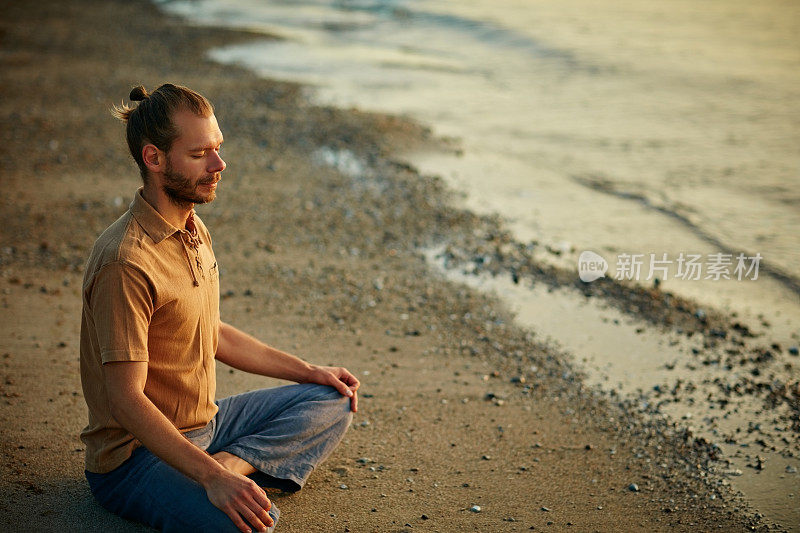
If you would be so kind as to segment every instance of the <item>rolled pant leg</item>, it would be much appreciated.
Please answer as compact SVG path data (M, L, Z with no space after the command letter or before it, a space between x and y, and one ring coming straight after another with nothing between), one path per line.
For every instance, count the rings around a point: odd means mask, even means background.
M168 533L188 532L233 533L240 531L226 514L211 503L204 488L198 483L184 475L155 456L144 447L139 447L128 461L111 473L102 475L86 472L93 495L104 508L124 518L141 523ZM280 511L273 505L269 512L275 525L267 531L273 532L278 522Z
M267 477L290 481L285 488L298 491L305 483L312 470L329 456L342 439L352 420L349 397L344 396L331 386L314 384L296 384L247 392L219 400L214 438L206 451L211 454L224 451L242 458Z

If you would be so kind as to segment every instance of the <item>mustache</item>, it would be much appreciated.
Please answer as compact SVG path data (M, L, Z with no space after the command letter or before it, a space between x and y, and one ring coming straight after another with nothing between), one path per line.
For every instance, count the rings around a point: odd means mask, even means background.
M201 181L198 183L201 185L210 185L216 183L221 180L221 175L217 175Z

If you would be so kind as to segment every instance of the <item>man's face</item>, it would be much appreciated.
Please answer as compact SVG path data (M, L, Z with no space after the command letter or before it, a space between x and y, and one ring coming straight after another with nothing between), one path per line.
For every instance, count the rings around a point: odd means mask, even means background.
M172 119L180 133L166 156L166 165L162 175L162 188L169 198L178 205L209 203L215 199L217 183L221 178L221 173L227 166L220 156L223 137L214 114L207 117L196 116L191 111L180 111Z

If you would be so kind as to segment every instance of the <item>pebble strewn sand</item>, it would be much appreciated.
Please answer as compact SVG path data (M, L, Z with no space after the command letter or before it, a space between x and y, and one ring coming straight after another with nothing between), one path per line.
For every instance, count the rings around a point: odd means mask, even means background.
M598 530L744 531L758 522L718 479L705 476L714 448L584 388L563 356L513 325L510 316L494 300L430 275L418 247L446 236L461 244L471 235L487 243L504 238L497 222L448 207L448 193L437 179L423 177L391 155L422 143L437 143L424 128L392 117L309 106L296 85L259 80L244 71L207 62L204 49L248 35L186 26L161 15L148 2L82 0L71 2L9 3L2 22L1 85L3 185L0 284L3 311L0 389L2 472L0 507L9 531L143 529L106 513L92 500L83 476L83 447L77 435L85 422L77 356L82 266L94 238L125 210L140 180L125 149L123 129L108 113L109 104L126 97L131 85L176 81L201 91L214 102L225 138L226 169L214 204L198 209L211 231L221 268L222 318L271 343L316 363L345 365L362 379L360 409L344 442L298 494L272 494L281 510L280 531L447 531ZM313 154L322 147L350 150L369 162L370 173L354 180L314 161ZM277 383L218 366L220 396ZM689 309L675 313L675 321L703 330ZM612 287L623 306L643 296ZM539 272L529 272L563 284L559 272Z

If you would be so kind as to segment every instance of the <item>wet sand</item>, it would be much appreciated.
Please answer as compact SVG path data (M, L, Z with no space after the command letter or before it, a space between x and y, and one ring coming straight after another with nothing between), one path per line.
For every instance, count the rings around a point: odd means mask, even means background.
M10 3L2 24L2 139L3 179L0 283L3 312L0 389L3 530L144 530L103 511L92 499L83 476L83 446L78 436L87 416L80 386L77 348L83 263L95 237L125 210L140 180L125 148L123 127L109 116L108 106L127 96L131 84L185 83L210 97L226 139L227 165L215 202L198 210L212 233L221 271L222 319L315 363L345 365L362 379L360 409L344 442L297 494L271 493L281 511L280 531L427 531L618 530L739 531L768 528L715 471L719 451L710 443L586 385L565 354L517 325L500 302L432 272L421 250L447 240L453 254L468 257L475 245L512 263L518 275L565 287L574 283L566 271L536 265L517 252L497 220L457 209L441 179L423 176L396 155L423 146L449 148L422 126L390 116L311 106L297 85L261 80L243 70L205 61L206 48L248 37L246 33L193 28L158 13L150 3L82 0L74 2ZM735 331L727 318L708 312L701 321L690 303L609 282L591 285L596 294L620 308L636 308L643 318L706 335L715 327ZM370 164L370 175L358 180L314 161L313 154L322 147L352 151ZM279 384L218 365L218 396Z

